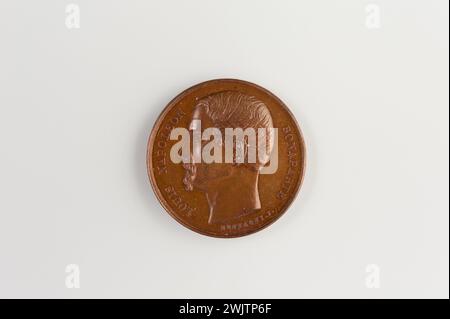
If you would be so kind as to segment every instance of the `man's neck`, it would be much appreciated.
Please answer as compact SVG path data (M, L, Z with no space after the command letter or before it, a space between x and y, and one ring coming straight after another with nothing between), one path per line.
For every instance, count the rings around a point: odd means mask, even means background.
M222 182L219 189L211 190L206 193L207 198L210 209L209 219L208 223L224 223L231 222L239 217L253 212L261 207L258 190L258 173L244 169L240 169L234 177Z

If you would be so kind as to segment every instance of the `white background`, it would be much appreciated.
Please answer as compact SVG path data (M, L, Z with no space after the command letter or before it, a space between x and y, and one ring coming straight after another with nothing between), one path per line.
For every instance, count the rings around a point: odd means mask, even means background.
M151 297L155 298L234 297L340 297L373 298L386 297L449 297L448 138L448 0L263 1L259 0L198 1L80 0L80 29L68 29L65 25L67 0L37 1L1 0L0 11L0 297ZM167 102L182 90L201 81L225 77L239 78L262 85L283 99L301 124L308 147L308 170L300 195L285 215L268 229L247 237L228 240L205 237L183 228L161 208L150 187L145 168L146 142L154 121ZM379 30L366 28L366 4L379 4L381 24ZM65 285L67 263L80 265L80 289L68 289ZM377 264L380 270L380 289L366 287L366 265Z

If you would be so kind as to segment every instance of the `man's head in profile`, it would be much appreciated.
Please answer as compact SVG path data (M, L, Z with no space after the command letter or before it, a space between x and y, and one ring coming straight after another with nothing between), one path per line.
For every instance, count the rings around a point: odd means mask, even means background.
M260 171L269 161L274 142L272 135L268 134L264 138L265 153L261 156L257 156L255 161L251 162L238 160L238 154L242 154L248 159L248 155L252 146L248 139L244 139L242 145L234 145L233 157L231 162L211 163L207 164L203 162L197 163L183 164L187 172L183 181L188 191L195 190L205 192L209 207L209 223L225 223L232 222L242 216L249 214L261 208L258 187L258 182ZM261 129L269 130L273 129L272 117L266 105L255 97L233 91L224 91L207 96L196 103L192 116L190 130L194 130L193 125L201 121L201 129L214 128L219 129L225 138L227 133L226 128L240 128L244 129L251 128L257 132ZM240 148L241 152L237 152L235 148ZM199 150L192 149L194 153ZM202 145L208 141L202 141Z

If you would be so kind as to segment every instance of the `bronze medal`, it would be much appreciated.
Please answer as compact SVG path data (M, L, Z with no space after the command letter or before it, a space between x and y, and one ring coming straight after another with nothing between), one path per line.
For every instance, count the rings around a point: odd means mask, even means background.
M147 152L147 166L149 178L153 189L158 199L167 212L180 223L192 230L205 235L224 238L244 236L260 230L274 222L285 212L296 196L303 179L305 168L305 146L302 134L294 117L284 103L269 91L255 84L239 80L229 79L220 79L200 83L186 90L174 98L165 108L157 120L150 135Z

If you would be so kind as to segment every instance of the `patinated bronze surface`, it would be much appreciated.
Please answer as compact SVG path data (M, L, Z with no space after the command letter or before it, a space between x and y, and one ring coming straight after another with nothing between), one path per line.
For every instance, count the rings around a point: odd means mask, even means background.
M229 79L220 79L200 83L186 90L173 99L165 108L155 123L148 142L147 165L150 182L158 199L167 212L183 225L201 234L217 237L237 237L247 235L262 229L274 222L283 214L294 199L301 185L305 168L305 145L300 129L293 115L280 99L265 89L255 84L239 80ZM177 128L184 128L190 132L190 138L201 122L201 131L211 128L216 128L226 136L225 128L263 129L269 132L278 131L275 135L265 135L255 143L264 142L262 156L253 161L246 162L252 145L247 137L242 144L243 153L232 152L231 162L220 162L194 161L195 154L204 154L208 139L202 139L199 150L195 150L195 142L189 145L189 156L185 156L182 162L175 163L173 159L177 152L171 153L179 140L170 135ZM224 159L226 149L221 156L219 152L210 152ZM239 160L239 154L244 154L244 162Z

